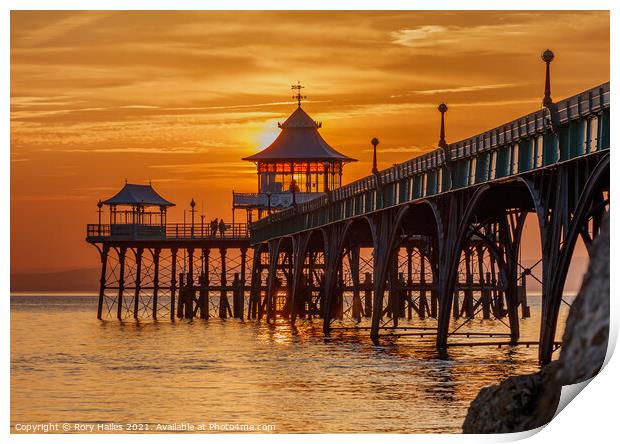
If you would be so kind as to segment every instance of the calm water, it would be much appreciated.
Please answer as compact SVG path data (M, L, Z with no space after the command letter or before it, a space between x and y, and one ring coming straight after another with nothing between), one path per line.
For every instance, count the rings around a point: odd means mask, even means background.
M96 298L89 296L11 296L11 428L20 423L170 423L266 424L275 426L275 432L397 432L414 433L443 432L458 433L470 402L481 388L510 376L535 371L537 347L454 347L443 357L433 350L431 338L402 337L384 346L373 346L365 332L335 332L328 341L322 337L320 320L299 325L295 332L283 321L274 327L262 323L212 319L205 321L123 323L96 320ZM521 323L523 339L537 339L539 308L535 297L531 302L533 317ZM479 330L507 330L500 322L475 320L472 328Z

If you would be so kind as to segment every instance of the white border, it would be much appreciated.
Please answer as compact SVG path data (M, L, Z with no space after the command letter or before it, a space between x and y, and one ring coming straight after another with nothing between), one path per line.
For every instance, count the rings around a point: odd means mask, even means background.
M397 9L434 10L488 10L611 10L611 70L612 84L616 85L617 75L616 63L618 35L617 2L612 1L538 0L502 1L452 0L424 2L384 0L380 2L359 1L352 3L318 0L277 1L269 0L258 2L231 0L224 2L213 2L178 0L174 2L99 0L86 1L68 0L60 1L4 0L0 24L2 55L2 137L4 141L0 174L2 198L0 226L4 241L0 250L0 287L3 291L0 309L1 322L4 330L0 340L2 345L2 419L0 435L8 436L8 441L25 443L34 442L70 443L122 441L154 443L182 440L194 442L226 442L242 438L249 441L271 443L303 443L316 441L374 443L378 440L389 440L394 443L415 441L434 442L467 442L472 443L513 441L532 435L532 433L482 436L478 435L246 435L182 435L124 435L120 436L98 435L9 435L10 380L9 367L10 360L9 347L10 322L9 315L9 268L10 248L9 241L10 163L9 159L10 133L10 10L80 9L123 10L156 9L264 9L321 9L328 10L351 9ZM530 442L548 443L553 442L607 442L615 437L615 425L619 421L617 403L619 391L620 364L608 354L608 364L579 396L577 401L569 404L549 425L530 438ZM612 248L612 279L611 304L612 326L610 350L614 348L618 330L618 276L616 264L619 257L616 249ZM618 121L617 114L612 113L612 143L617 133ZM614 232L618 225L612 214L612 243L615 242ZM611 174L612 187L616 188L620 175Z

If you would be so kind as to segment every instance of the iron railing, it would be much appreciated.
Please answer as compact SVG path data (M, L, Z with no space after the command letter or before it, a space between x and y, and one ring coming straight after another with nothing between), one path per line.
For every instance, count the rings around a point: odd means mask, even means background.
M190 240L194 239L198 240L215 239L238 240L249 239L249 233L247 223L227 223L223 230L218 229L213 230L209 224L188 224L176 223L178 224L155 225L133 224L87 224L87 240Z

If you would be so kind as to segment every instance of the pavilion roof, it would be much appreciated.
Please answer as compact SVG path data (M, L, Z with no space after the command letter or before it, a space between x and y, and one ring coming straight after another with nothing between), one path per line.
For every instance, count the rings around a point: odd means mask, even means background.
M269 146L256 154L243 158L243 160L254 161L334 161L351 162L356 160L339 152L329 145L321 136L318 131L322 124L315 121L299 106L288 118L284 123L278 125L282 130L274 142Z
M151 185L130 184L126 183L122 189L114 196L102 202L103 204L110 205L132 205L155 206L174 206L175 204L165 199L156 192Z

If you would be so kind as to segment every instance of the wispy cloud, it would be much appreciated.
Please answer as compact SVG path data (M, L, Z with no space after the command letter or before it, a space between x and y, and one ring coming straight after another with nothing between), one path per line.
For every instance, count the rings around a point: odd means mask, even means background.
M427 25L411 28L398 30L391 33L393 43L411 48L433 48L445 46L450 46L451 53L458 52L469 52L475 50L481 50L487 52L498 52L505 51L504 45L492 45L493 39L500 39L504 40L508 37L515 37L527 35L528 29L521 24L503 24L497 25L462 26L454 25L449 26L435 25Z
M18 42L25 43L30 46L36 46L53 39L69 33L83 27L89 26L111 15L112 14L99 11L97 13L78 11L80 12L73 12L68 16L54 21L33 31L19 37Z
M415 154L422 153L434 148L430 147L424 147L412 145L410 146L403 146L391 147L377 148L377 153L402 153ZM373 152L373 149L365 149L361 152Z
M206 153L209 149L202 147L197 147L193 148L185 147L126 147L104 148L91 147L87 148L44 148L39 151L46 152L84 153L90 154L103 153L130 153L153 154L185 154Z
M168 170L177 173L182 173L209 172L210 178L213 173L217 174L220 173L228 177L233 177L236 175L256 175L256 167L252 164L245 162L203 162L201 163L165 164L148 165L148 168Z
M451 88L435 89L431 89L410 91L406 93L399 95L392 95L391 98L395 98L416 95L421 95L423 96L450 93L455 93L474 92L481 91L507 88L517 86L513 83L501 83L499 84L478 85L455 87Z

